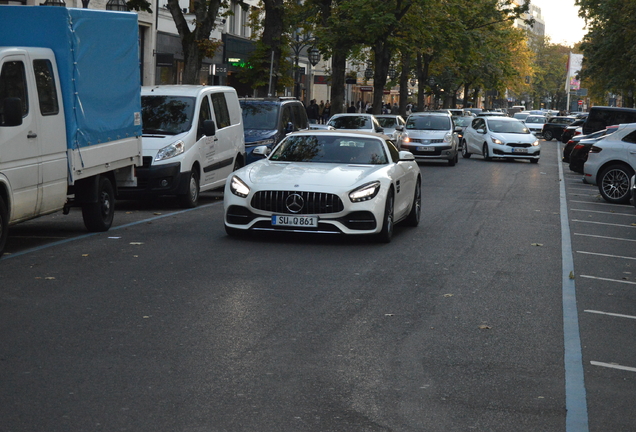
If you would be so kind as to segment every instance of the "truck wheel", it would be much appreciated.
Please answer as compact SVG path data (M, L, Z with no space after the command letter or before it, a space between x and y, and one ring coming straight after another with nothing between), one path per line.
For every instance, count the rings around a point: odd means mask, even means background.
M85 226L89 232L103 232L108 230L111 226L114 218L115 204L115 195L113 186L109 178L105 176L100 176L97 188L97 202L93 203L86 203L82 204L82 214Z
M2 256L6 243L8 236L8 225L9 219L8 210L4 201L0 196L0 257Z
M199 176L198 172L194 166L190 174L190 179L188 185L188 192L185 194L179 196L182 207L189 208L193 208L197 207L198 203L199 195L200 191Z

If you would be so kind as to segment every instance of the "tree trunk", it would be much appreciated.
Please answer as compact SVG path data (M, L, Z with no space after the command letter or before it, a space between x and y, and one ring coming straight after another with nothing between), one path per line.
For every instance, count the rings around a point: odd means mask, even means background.
M399 97L400 101L399 106L399 114L405 118L406 118L406 109L408 94L408 88L410 73L411 55L405 50L402 54L402 68L400 77L399 82Z
M375 62L374 77L373 104L372 110L373 114L382 114L382 109L384 92L384 88L387 82L387 77L391 56L391 51L386 41L377 41L374 47Z
M262 39L263 45L269 48L263 55L261 69L269 71L272 60L271 52L274 51L272 85L272 96L277 95L278 75L279 67L281 59L281 47L282 43L281 36L284 32L284 15L285 11L284 7L283 0L263 0L265 11L264 25ZM269 85L255 89L257 96L264 97L269 95Z
M330 114L333 115L339 113L345 112L344 105L345 78L346 68L346 63L348 51L338 49L333 51L331 62L332 62L331 103L331 109Z

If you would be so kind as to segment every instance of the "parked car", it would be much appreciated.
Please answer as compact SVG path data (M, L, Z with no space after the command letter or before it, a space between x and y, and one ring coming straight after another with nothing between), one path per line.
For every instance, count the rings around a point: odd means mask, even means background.
M185 208L198 206L199 192L223 187L228 174L244 165L245 157L244 129L237 95L235 88L224 86L177 85L144 86L141 90L141 101L143 166L136 168L137 186L119 187L119 195L123 198L145 198L155 196L177 196Z
M544 125L542 132L544 141L550 141L555 138L559 141L561 137L565 128L576 120L575 117L563 116L556 116L554 117L550 117Z
M483 111L479 113L478 112L477 116L492 116L503 117L507 117L507 115L505 113L496 111Z
M235 235L251 230L286 231L293 232L376 235L381 242L390 242L395 224L401 221L410 226L418 226L421 209L421 183L420 170L412 154L398 149L384 135L354 131L319 131L313 130L290 134L264 159L235 172L226 184L224 198L225 228L228 235ZM266 146L254 150L268 152Z
M617 130L618 126L616 125L603 130L587 135L578 135L568 142L564 148L564 158L568 147L571 149L567 157L567 161L571 170L582 174L584 164L586 161L591 146L606 136L611 134Z
M455 131L454 123L450 114L438 112L423 112L411 114L407 119L405 126L397 144L399 149L410 151L418 161L441 159L447 160L449 166L453 166L457 163L459 151L457 135Z
M631 177L631 193L632 203L636 208L636 175Z
M246 155L246 165L262 158L262 156L253 154L253 149L259 146L266 145L271 149L289 133L295 131L308 129L309 123L304 105L298 100L292 97L277 97L273 98L243 98L239 100L242 111L245 137Z
M527 111L523 111L521 112L517 112L513 114L512 118L522 121L526 121L524 120L531 114Z
M476 117L465 131L464 138L465 144L462 148L462 156L469 159L472 154L482 155L487 161L494 157L512 159L527 159L534 164L539 162L541 146L535 135L531 133L524 123L513 118L503 117Z
M542 115L530 115L526 117L524 122L526 126L535 136L542 136L543 130L543 126L546 121L546 116Z
M610 203L628 203L630 199L630 180L636 170L636 123L618 125L618 130L610 136L593 145L590 150L584 166L584 182L598 186L601 196Z
M480 108L464 108L463 111L465 112L469 112L470 114L471 115L475 116L481 112L482 112L482 109Z
M327 124L337 130L341 129L348 130L354 130L379 133L384 133L384 129L383 129L375 116L371 114L361 113L342 113L340 114L336 114L330 118Z
M605 129L608 125L612 125L632 123L636 123L636 109L632 108L611 107L601 106L596 106L591 108L588 116L583 125L583 134L588 134L600 130Z
M383 115L377 115L375 116L378 121L380 125L384 130L384 134L390 137L395 141L398 137L399 131L395 129L400 126L404 126L406 123L403 117L399 115L391 114L387 114Z
M561 142L566 143L573 137L577 135L582 134L582 130L581 127L586 119L578 118L573 122L564 128L561 137Z

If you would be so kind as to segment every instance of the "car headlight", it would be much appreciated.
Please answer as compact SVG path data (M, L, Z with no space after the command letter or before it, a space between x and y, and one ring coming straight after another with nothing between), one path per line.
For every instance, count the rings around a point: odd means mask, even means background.
M250 188L238 177L235 175L233 175L230 184L230 189L232 193L240 197L245 198L250 193Z
M402 136L402 142L405 143L410 143L410 141L411 141L409 136L405 134L405 135Z
M534 146L538 146L539 144L539 140L535 140L532 144Z
M180 140L173 143L159 150L154 160L157 161L169 159L174 157L184 152L185 150L185 143Z
M370 200L374 198L378 194L381 185L379 181L375 181L361 186L354 190L349 193L349 197L352 202L360 202Z
M497 139L499 138L491 137L492 142L495 144L499 145L503 145L504 144L501 140Z
M446 144L447 143L452 141L452 134L450 133L446 133L443 140Z

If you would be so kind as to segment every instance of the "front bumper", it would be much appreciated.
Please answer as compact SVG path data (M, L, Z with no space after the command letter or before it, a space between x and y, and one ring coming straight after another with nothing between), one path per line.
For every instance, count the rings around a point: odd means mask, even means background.
M144 165L136 168L137 186L133 188L125 187L118 188L118 197L122 199L132 199L157 196L170 195L178 195L185 194L189 189L190 171L181 172L181 162L151 166L151 158L144 157Z
M457 153L457 149L452 146L446 145L441 145L411 144L403 144L401 146L401 150L409 151L413 154L416 160L432 160L437 159L446 160L450 160L454 159Z
M492 149L491 156L498 158L525 159L540 159L540 146L529 146L519 147L507 145L501 145L493 144L491 148Z

